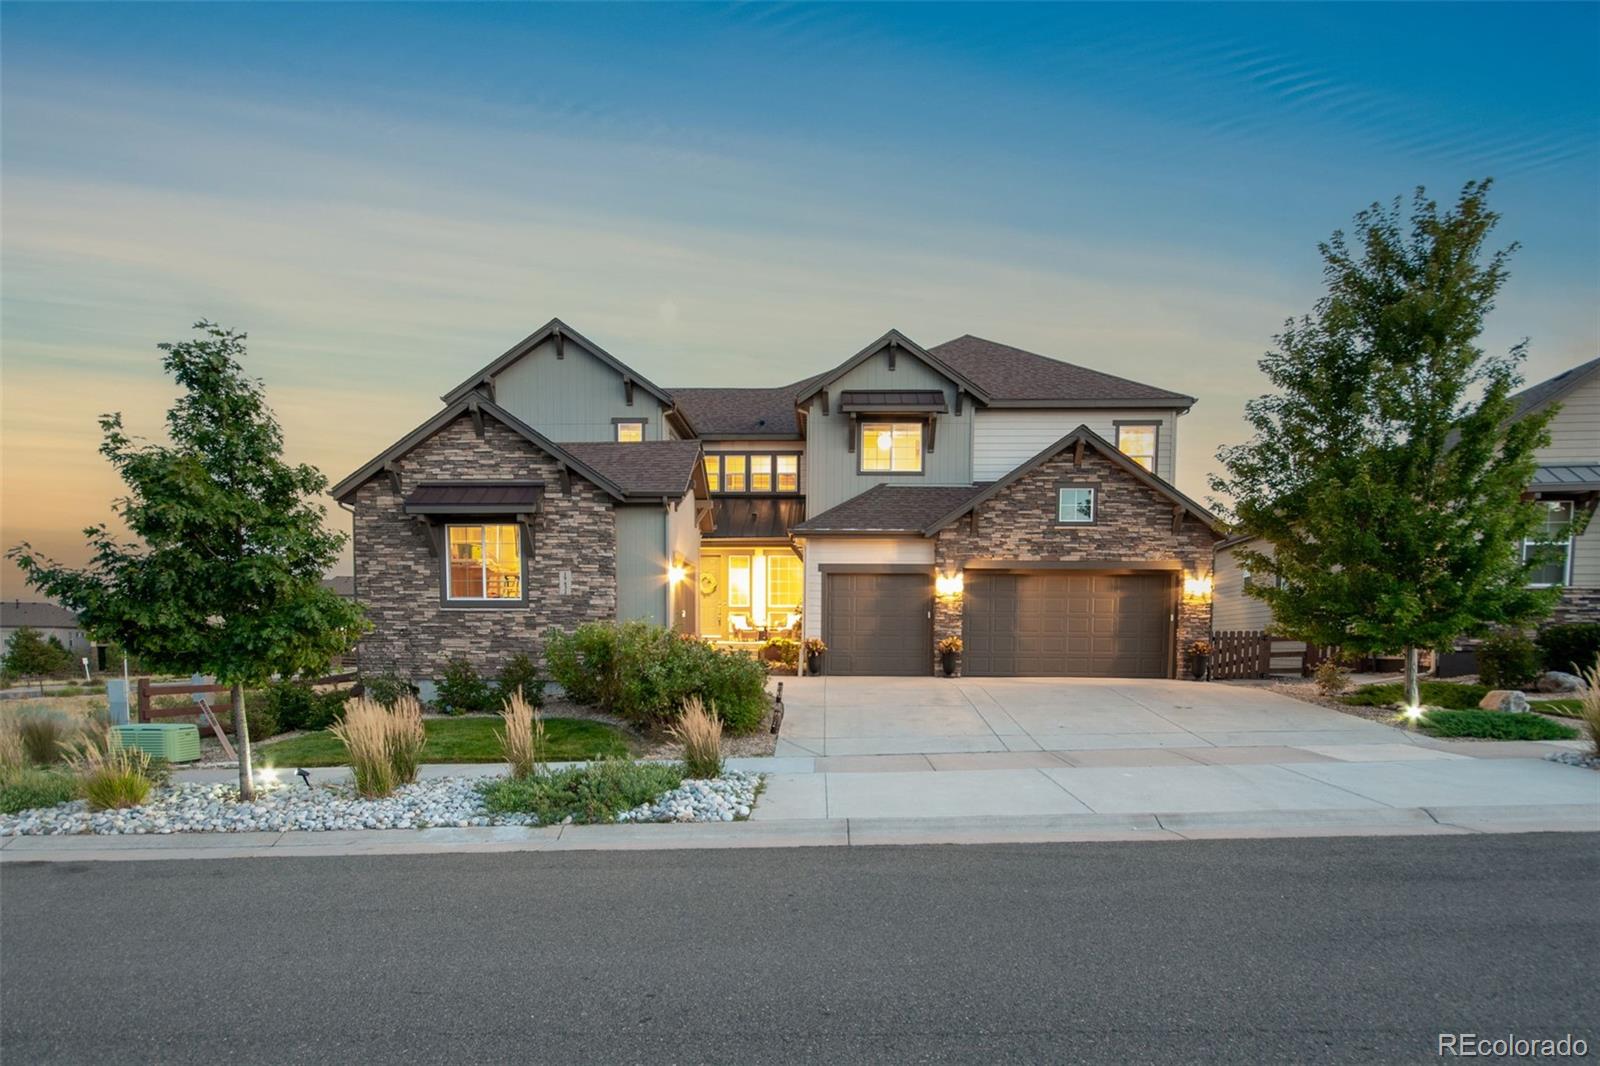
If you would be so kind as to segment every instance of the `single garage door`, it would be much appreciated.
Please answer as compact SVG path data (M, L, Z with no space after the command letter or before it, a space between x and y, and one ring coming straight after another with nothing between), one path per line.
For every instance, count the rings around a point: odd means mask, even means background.
M964 585L964 673L971 676L1167 677L1173 637L1171 622L1173 578L1170 573L1100 574L1069 571L1014 573L967 570Z
M917 676L931 674L933 665L931 637L931 575L924 573L824 573L823 633L826 669L829 674Z

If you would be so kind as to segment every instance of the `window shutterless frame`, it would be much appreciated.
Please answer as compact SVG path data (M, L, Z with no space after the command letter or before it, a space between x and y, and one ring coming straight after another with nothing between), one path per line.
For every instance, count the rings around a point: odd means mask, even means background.
M1157 421L1143 420L1113 421L1116 439L1114 443L1120 452L1137 462L1148 455L1150 465L1145 469L1154 475L1159 460L1161 423ZM1150 430L1150 440L1148 454L1144 450L1130 451L1124 444L1124 430L1144 430Z
M1547 546L1560 546L1562 553L1560 560L1543 565L1539 570L1544 571L1559 567L1560 575L1536 572L1539 577L1556 579L1529 581L1529 587L1542 588L1571 585L1573 542L1570 527L1577 511L1572 500L1541 500L1546 509L1544 535L1528 538L1522 542L1522 557L1525 561L1531 553ZM1565 529L1565 535L1558 538L1552 535L1555 531ZM1558 514L1562 517L1556 521L1551 521L1551 517Z
M613 418L613 440L617 442L643 442L646 438L646 430L647 420L643 419L623 418Z
M527 583L528 545L523 524L484 519L480 521L460 520L442 524L442 549L440 553L440 600L442 608L499 609L524 607L527 603ZM475 588L479 596L460 595L465 591L474 591L469 579L474 563L478 580ZM492 587L504 592L514 585L513 595L488 595ZM515 564L511 568L504 565L508 553L515 553ZM476 558L458 552L476 546ZM490 560L492 546L494 558Z
M880 418L860 421L853 430L856 436L857 473L862 475L917 476L925 473L929 425L926 419L896 419ZM869 465L867 445L871 439L875 455L887 455L887 466ZM896 466L906 454L915 454L915 465ZM887 433L890 439L888 450L881 448L878 438Z
M707 452L705 459L709 491L722 495L797 495L800 490L800 452Z
M1054 524L1061 526L1081 527L1096 525L1099 517L1098 500L1098 485L1082 483L1065 482L1058 485L1055 497L1056 509Z

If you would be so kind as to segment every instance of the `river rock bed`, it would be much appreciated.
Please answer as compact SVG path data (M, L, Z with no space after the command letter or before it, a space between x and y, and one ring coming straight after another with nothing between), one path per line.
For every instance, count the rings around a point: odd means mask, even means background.
M717 779L687 779L679 787L661 795L656 800L617 815L618 822L727 822L748 817L755 802L761 781L761 774L727 771Z

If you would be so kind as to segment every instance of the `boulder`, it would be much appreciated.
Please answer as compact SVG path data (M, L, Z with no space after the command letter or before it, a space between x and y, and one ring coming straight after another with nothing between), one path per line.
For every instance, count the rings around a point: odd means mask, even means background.
M1523 692L1516 690L1492 690L1486 694L1479 704L1480 708L1491 710L1501 710L1511 713L1523 713L1528 711L1529 705L1527 698Z
M1552 670L1542 674L1535 685L1538 692L1545 693L1568 693L1585 691L1587 686L1584 680L1574 674Z

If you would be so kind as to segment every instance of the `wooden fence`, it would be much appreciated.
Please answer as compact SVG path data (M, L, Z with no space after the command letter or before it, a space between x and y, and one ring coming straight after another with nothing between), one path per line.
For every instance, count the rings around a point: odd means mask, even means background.
M1310 676L1318 664L1327 659L1338 657L1340 653L1338 647L1318 646L1271 635L1263 631L1221 631L1212 633L1209 677L1218 680L1264 678L1276 674L1297 673L1301 676Z
M156 719L180 717L187 718L202 715L199 706L192 701L178 706L157 706L155 701L157 697L225 694L230 692L230 686L213 683L196 682L162 683L152 682L150 678L144 677L137 680L137 722L148 723ZM330 685L350 683L356 680L358 675L353 672L316 679L310 683L314 685ZM210 725L203 720L199 724L201 735L212 734ZM231 719L227 726L232 730Z

